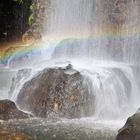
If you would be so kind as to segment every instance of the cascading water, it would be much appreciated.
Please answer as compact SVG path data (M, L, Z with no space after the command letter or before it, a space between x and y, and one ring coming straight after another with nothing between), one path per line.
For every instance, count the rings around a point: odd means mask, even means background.
M55 39L60 42L55 48L52 54L52 59L59 61L65 60L70 61L76 68L78 65L80 72L83 68L86 72L85 71L84 75L88 76L92 81L93 94L95 94L95 117L109 118L109 119L113 118L127 117L131 114L135 112L140 105L139 100L140 96L138 87L140 83L136 81L138 73L135 69L136 66L138 70L139 68L140 56L139 58L140 46L139 31L138 23L140 22L138 14L139 12L138 4L139 2L138 0L134 1L126 0L128 1L111 0L113 1L91 0L65 0L57 1L59 0L54 0L50 2L52 11L47 21L47 27L45 26L44 34L47 33L48 37ZM101 62L101 65L97 64ZM124 114L124 109L126 111ZM130 13L130 9L132 10Z
M39 53L34 52L28 53L28 58L31 62L33 58L35 61L31 63L32 71L31 77L38 72L37 71L49 66L49 67L66 65L67 63L71 63L75 69L79 70L85 77L90 79L91 83L90 91L92 91L95 96L95 103L93 109L94 115L93 113L92 119L87 118L87 121L81 120L87 124L91 121L94 126L98 128L98 123L104 126L107 120L109 127L115 124L115 120L125 119L136 111L140 106L139 100L140 98L140 73L139 75L140 69L139 65L140 63L140 42L139 35L140 29L139 25L140 21L139 14L140 10L139 6L140 2L139 0L125 0L127 1L116 0L51 0L49 7L51 10L44 25L43 40L37 45L43 46L39 51ZM12 100L16 100L18 93L25 82L29 79L29 75L24 74L20 81L15 83L12 89ZM17 57L11 57L10 61L14 63ZM97 137L96 139L106 139ZM24 58L23 54L20 58ZM11 86L5 86L9 88ZM109 140L109 137L106 138ZM78 124L79 120L77 120Z

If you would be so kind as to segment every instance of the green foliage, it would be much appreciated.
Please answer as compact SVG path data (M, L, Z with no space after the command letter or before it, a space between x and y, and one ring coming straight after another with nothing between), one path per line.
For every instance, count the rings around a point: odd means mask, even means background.
M33 19L33 14L30 14L29 18L28 19L29 24L31 27Z
M33 5L30 5L30 10L34 9L33 8Z
M30 14L28 18L28 22L31 27L33 20L33 13L32 12L33 8L33 4L31 4L29 8L30 10Z

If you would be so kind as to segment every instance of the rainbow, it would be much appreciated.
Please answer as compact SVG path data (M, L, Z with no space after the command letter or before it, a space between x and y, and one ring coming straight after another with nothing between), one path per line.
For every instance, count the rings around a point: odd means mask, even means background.
M105 30L104 32L100 33L97 32L99 31L94 32L94 34L90 36L86 37L80 37L80 34L78 38L76 37L78 36L76 33L75 37L72 36L74 35L69 35L67 34L61 36L61 38L59 34L59 36L53 36L55 35L50 36L46 36L47 40L51 40L50 41L52 45L49 45L49 47L55 47L54 44L57 46L61 47L61 45L56 45L58 43L62 41L62 47L66 45L67 45L73 41L70 39L64 39L66 38L75 38L82 42L85 41L89 41L93 43L97 41L100 41L104 43L109 39L110 40L115 40L119 42L120 38L123 40L130 40L128 41L135 40L139 40L140 38L140 34L135 32L132 32L128 34L128 32L121 32L121 33L114 31L110 31L110 32ZM39 57L40 53L42 50L44 46L42 48L42 43L41 45L42 40L38 41L31 41L24 43L22 42L17 44L11 45L7 45L9 46L5 48L7 49L2 50L1 48L0 53L0 67L4 67L8 65L9 60L13 59L14 60L20 59L29 54L34 58L35 57ZM45 47L47 48L48 45L46 43Z
M21 42L22 43L14 43L11 45L9 44L5 46L6 48L1 50L0 57L0 67L5 67L10 59L15 59L13 58L18 59L22 57L25 56L30 53L36 53L40 51L41 49L42 48L36 45L32 42L25 43Z

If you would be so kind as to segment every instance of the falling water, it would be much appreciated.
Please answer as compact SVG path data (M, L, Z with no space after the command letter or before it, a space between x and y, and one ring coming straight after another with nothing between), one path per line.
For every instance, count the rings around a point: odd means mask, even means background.
M140 57L139 56L140 49L139 28L138 24L140 21L138 16L139 12L138 0L133 1L128 0L124 1L109 0L105 1L99 0L60 0L62 1L52 0L49 6L51 10L44 25L43 40L34 47L41 45L42 47L36 58L36 53L32 51L24 56L18 57L13 56L8 59L8 64L15 64L21 60L26 62L26 59L31 61L34 66L32 69L32 75L30 78L36 73L36 70L39 66L41 70L46 66L53 66L60 63L60 67L63 62L72 63L75 69L79 70L81 72L92 81L92 85L91 90L95 96L94 117L107 119L116 118L116 119L126 117L135 112L140 105L138 101L140 97L139 92L139 87L140 81L138 79ZM15 100L22 86L29 78L29 76L25 74L21 79L13 82L9 91L12 100ZM127 111L124 113L124 109Z
M62 61L66 60L71 62L78 70L82 72L84 68L84 75L91 79L92 83L93 94L95 94L95 111L94 116L98 118L102 117L107 119L125 117L127 118L130 115L135 112L140 105L139 101L140 97L140 89L138 88L140 83L137 79L139 74L140 52L140 42L139 35L140 29L139 25L140 21L139 15L140 9L139 7L140 1L136 0L135 1L131 0L121 1L114 0L110 1L110 0L105 1L101 0L62 0L60 1L56 0L52 0L50 6L52 10L47 21L47 26L48 27L44 26L44 35L46 32L48 36L59 42L56 46L52 54L52 58L58 61Z
M59 39L57 38L65 39L69 39L69 41L64 47L64 42L60 43L60 47L63 43L61 54L57 52L58 56L63 55L67 56L66 52L73 56L73 52L77 56L78 53L81 57L84 53L88 57L96 57L99 59L108 59L135 63L135 62L140 60L139 53L140 49L139 44L140 43L139 36L140 29L139 24L140 20L139 15L140 10L138 4L140 3L138 0L132 1L134 0L118 1L114 0L110 1L109 0L105 1L99 0L75 0L77 1L71 0L72 1L66 0L62 0L60 1L56 0L52 0L50 8L52 9L51 13L48 18L46 26L44 31L48 33L46 34L54 39ZM78 40L77 38L87 38L82 40Z
M39 45L43 46L41 50L37 55L37 59L35 59L36 54L32 52L28 54L28 61L35 60L30 67L32 67L31 74L27 75L23 74L21 79L12 84L10 90L10 82L8 86L11 96L10 94L11 99L16 101L17 96L24 83L40 70L48 66L50 67L66 65L70 63L86 77L90 79L91 83L90 91L95 95L95 103L93 109L93 113L92 120L118 120L125 119L136 111L140 106L139 100L140 98L140 65L140 41L139 37L140 29L139 25L140 25L140 0L124 0L126 1L117 0L51 0L50 7L51 11L48 16L44 25L43 39ZM9 64L15 62L16 58L12 57L15 59L10 60ZM0 77L2 77L1 73Z

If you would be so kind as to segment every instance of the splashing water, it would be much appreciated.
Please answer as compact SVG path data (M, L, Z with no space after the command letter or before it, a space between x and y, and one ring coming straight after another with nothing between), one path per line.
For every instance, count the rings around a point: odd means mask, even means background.
M8 62L10 73L12 65L16 66L21 62L28 63L28 67L32 68L32 73L30 76L24 75L20 81L16 83L16 89L12 91L11 99L15 100L24 83L35 75L39 71L46 67L65 66L70 63L74 66L75 69L80 71L91 83L89 89L95 96L94 106L91 110L93 113L92 119L97 120L118 120L125 119L136 111L140 106L139 98L140 99L140 62L140 29L139 25L140 21L139 16L140 9L138 5L139 0L131 1L125 1L105 0L107 1L99 0L52 0L50 5L51 11L44 25L43 39L37 44L30 46L28 50L22 50L9 56L4 58L1 62L5 64ZM24 69L27 65L20 65ZM5 88L10 88L10 84ZM1 73L0 77L2 77Z
M139 69L138 65L139 63L139 55L140 49L139 45L140 41L139 36L139 26L136 31L136 29L127 28L131 25L131 17L138 15L139 9L137 8L133 9L137 4L137 1L133 2L125 1L127 2L118 3L118 5L112 5L112 1L102 2L99 0L70 0L62 0L60 1L56 0L52 0L50 5L51 9L51 13L49 14L46 22L44 25L44 36L43 40L39 43L33 45L27 49L23 49L19 50L10 57L6 58L9 66L15 65L21 62L26 64L26 62L30 62L30 67L35 66L31 69L34 71L40 67L39 71L47 66L50 67L60 63L60 67L63 62L70 62L77 69L83 73L83 75L89 78L92 84L91 90L95 96L95 101L94 114L97 118L100 117L108 119L113 118L125 117L136 111L136 110L140 105L138 101L140 97L139 92L139 82L137 79L138 73L135 69ZM16 87L16 89L12 94L12 100L16 100L18 93L22 86L27 80L25 75L21 81L17 83L18 91ZM124 11L127 17L121 16L122 12L119 10L116 16L112 13L112 10L117 8L123 5ZM137 25L140 20L136 20L133 22ZM128 11L130 8L133 10L130 14ZM117 15L118 16L123 20L117 19ZM47 39L44 37L47 32ZM116 21L111 21L114 17ZM36 72L32 72L32 77ZM110 13L107 13L107 9ZM125 108L126 112L123 111ZM110 7L107 6L110 4Z

